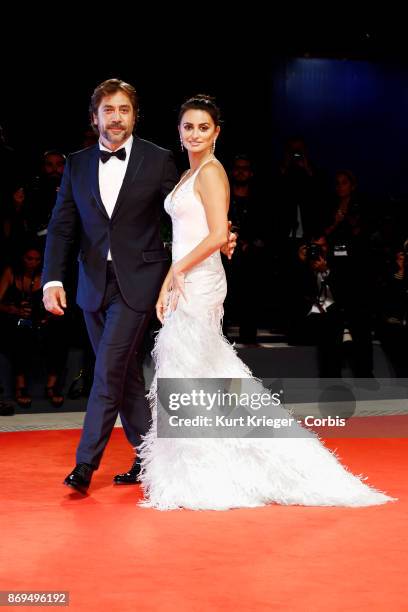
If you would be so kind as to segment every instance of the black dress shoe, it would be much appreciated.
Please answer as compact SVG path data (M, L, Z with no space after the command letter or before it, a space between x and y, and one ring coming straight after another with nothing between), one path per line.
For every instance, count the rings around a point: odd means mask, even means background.
M86 493L90 483L94 469L90 464L83 463L79 463L69 475L65 479L63 483L64 484L73 488L83 493Z
M139 459L136 459L128 472L116 475L113 480L115 484L122 485L132 485L140 483L139 476L141 469L141 463Z

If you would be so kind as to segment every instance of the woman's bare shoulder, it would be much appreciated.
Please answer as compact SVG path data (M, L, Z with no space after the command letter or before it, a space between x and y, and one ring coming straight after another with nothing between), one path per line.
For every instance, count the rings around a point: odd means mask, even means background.
M204 186L210 182L216 180L221 181L226 184L228 184L228 178L225 170L223 166L220 161L214 158L214 159L207 162L198 172L197 179L200 184Z

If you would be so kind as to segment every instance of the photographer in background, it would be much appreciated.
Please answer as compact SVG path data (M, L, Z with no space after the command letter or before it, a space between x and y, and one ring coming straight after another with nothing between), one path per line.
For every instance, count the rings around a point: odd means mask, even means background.
M288 336L289 344L316 345L318 353L319 377L324 378L337 378L341 376L342 356L342 345L344 322L343 313L336 304L332 284L332 276L328 262L328 246L326 238L322 236L300 246L298 250L298 262L288 280L288 286L289 310L290 314Z
M44 354L47 378L45 396L55 408L61 406L64 400L57 388L58 378L65 365L67 350L67 342L65 318L54 316L46 312L42 304L41 271L42 257L40 247L31 244L22 249L20 261L15 265L7 267L0 278L0 316L1 338L12 363L15 380L15 398L20 407L28 408L31 404L31 398L27 388L27 378L34 355Z
M351 349L349 355L354 376L360 378L372 378L373 364L371 330L370 293L367 287L368 275L364 267L357 266L345 279L343 266L339 264L339 257L330 251L326 237L323 234L300 246L298 253L298 264L290 284L290 302L291 320L289 337L292 344L315 344L318 348L320 377L341 377L344 333L346 329Z
M277 239L280 245L289 246L294 243L297 247L300 239L304 237L313 235L328 223L330 210L327 205L330 192L326 174L311 161L303 137L292 137L286 142L283 159L273 188L274 216L272 227L276 228Z

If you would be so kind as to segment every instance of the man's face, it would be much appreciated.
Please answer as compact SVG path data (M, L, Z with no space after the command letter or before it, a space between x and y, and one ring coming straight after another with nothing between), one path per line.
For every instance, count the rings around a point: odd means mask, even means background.
M44 163L44 171L47 176L55 178L61 178L64 171L65 161L64 156L57 154L50 154L45 157Z
M232 169L232 177L234 182L240 184L247 184L252 177L253 173L251 168L251 164L249 160L242 159L238 159L234 161Z
M100 141L107 149L116 150L122 146L132 133L135 124L136 116L130 98L124 93L119 91L113 94L103 97L97 111L93 116L94 123L98 128L100 136Z
M326 258L328 254L329 250L329 246L327 240L325 236L322 236L315 240L314 239L314 243L318 245L321 249L324 257Z

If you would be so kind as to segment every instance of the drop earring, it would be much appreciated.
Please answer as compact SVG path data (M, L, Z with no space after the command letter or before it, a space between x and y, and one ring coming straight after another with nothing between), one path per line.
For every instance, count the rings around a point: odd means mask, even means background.
M214 138L214 141L213 141L211 149L212 149L212 153L214 156L215 152L215 149L216 141Z
M180 141L181 151L184 152L184 148L182 139L180 136Z

